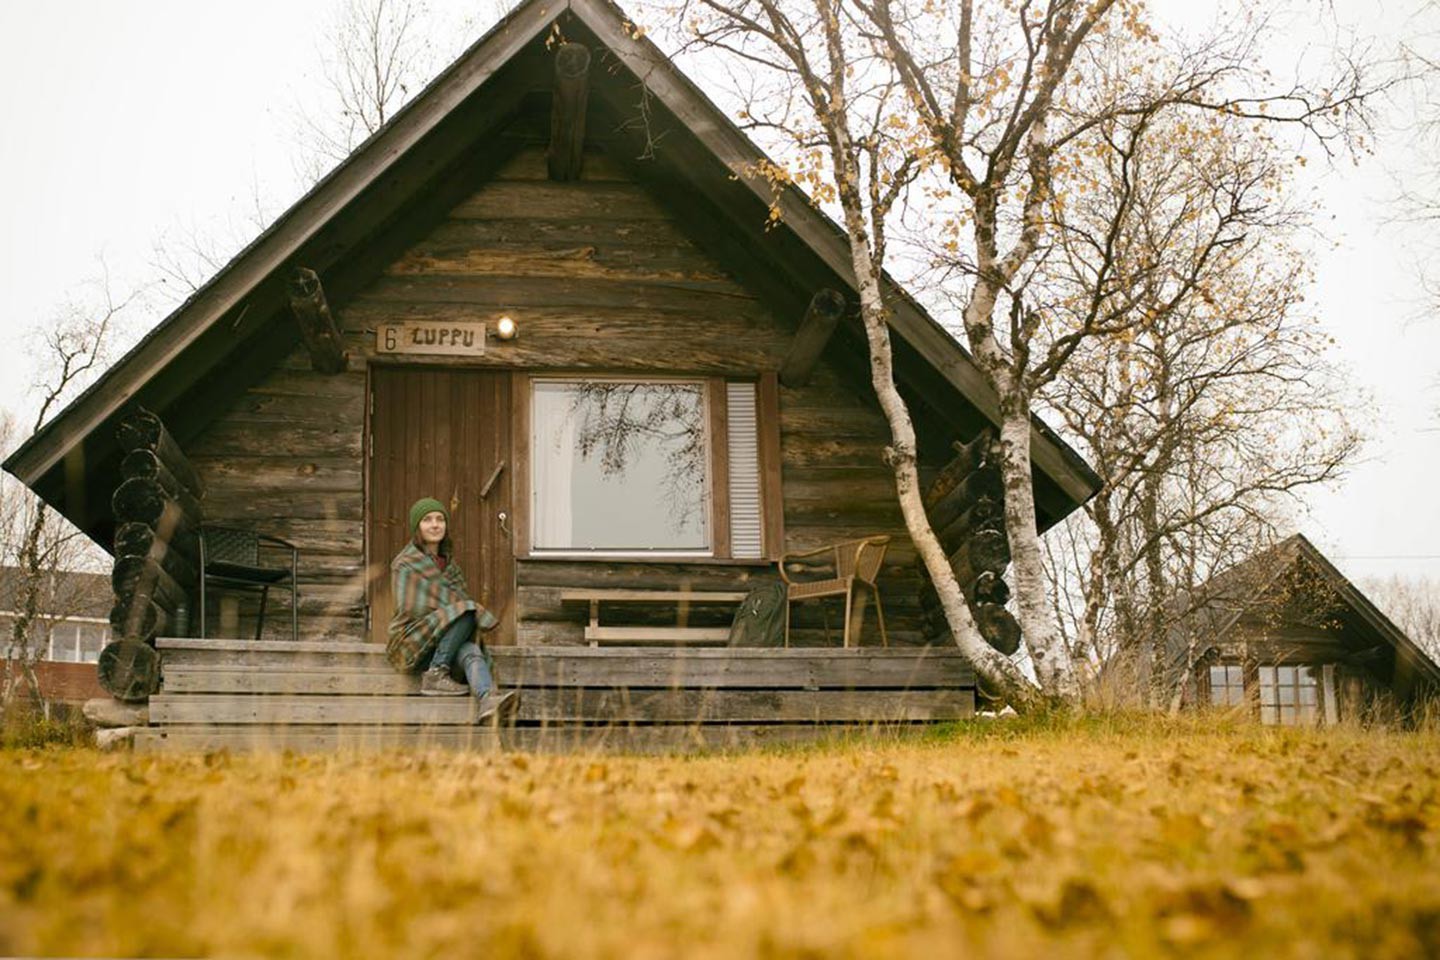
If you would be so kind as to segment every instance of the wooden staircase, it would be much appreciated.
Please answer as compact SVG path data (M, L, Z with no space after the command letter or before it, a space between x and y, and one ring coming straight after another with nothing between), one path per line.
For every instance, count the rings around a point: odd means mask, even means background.
M472 697L421 697L418 678L394 673L377 644L348 641L290 642L161 638L157 643L163 666L162 686L149 702L149 724L135 733L136 750L292 749L323 750L428 747L538 751L687 751L809 741L849 730L899 727L964 718L974 712L974 678L970 666L953 648L688 649L557 647L493 647L500 687L520 690L520 704L512 726L474 725Z

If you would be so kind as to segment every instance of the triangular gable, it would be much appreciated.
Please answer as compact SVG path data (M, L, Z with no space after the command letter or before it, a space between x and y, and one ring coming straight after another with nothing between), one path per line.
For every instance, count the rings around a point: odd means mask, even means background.
M492 29L344 161L5 462L5 467L93 536L107 505L86 502L91 478L113 466L113 423L130 402L142 401L161 409L180 408L200 377L236 375L235 369L279 356L266 330L281 302L284 270L300 263L323 270L345 256L402 209L411 196L465 150L486 127L500 123L528 91L524 78L506 79L511 64L546 35L557 18L567 13L646 87L647 93L728 175L709 178L766 206L777 198L784 222L776 231L855 290L844 232L792 187L775 198L767 181L746 175L764 154L648 40L638 37L622 11L606 0L572 0L565 4L527 0ZM991 423L998 421L998 402L971 358L949 333L892 283L897 349L918 355L938 388L955 392ZM1038 477L1049 487L1052 523L1093 494L1100 482L1083 460L1037 420L1031 449Z
M1368 639L1393 648L1397 656L1431 684L1440 690L1440 666L1351 582L1302 534L1294 534L1273 547L1243 561L1214 577L1196 591L1197 600L1188 615L1172 633L1172 655L1179 657L1186 652L1175 640L1182 642L1189 637L1204 637L1208 644L1222 642L1247 613L1257 609L1266 602L1274 587L1301 564L1305 564L1353 615Z

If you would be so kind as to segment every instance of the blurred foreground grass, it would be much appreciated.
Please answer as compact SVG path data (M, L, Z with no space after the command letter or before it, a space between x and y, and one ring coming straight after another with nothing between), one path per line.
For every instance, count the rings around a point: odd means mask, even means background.
M1440 956L1440 733L1277 732L1198 719L1175 723L1100 721L965 724L915 738L893 737L800 750L687 759L445 754L145 757L62 748L0 750L0 954L625 957L714 956Z

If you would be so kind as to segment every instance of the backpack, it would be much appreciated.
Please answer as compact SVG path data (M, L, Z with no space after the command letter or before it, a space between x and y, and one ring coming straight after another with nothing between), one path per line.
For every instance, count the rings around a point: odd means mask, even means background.
M779 581L761 583L751 589L739 606L731 626L728 641L729 647L780 647L784 641L784 623L788 594L787 587Z

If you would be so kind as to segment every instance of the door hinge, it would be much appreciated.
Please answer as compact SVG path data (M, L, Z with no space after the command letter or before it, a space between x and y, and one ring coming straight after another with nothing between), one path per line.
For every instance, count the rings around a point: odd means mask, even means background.
M368 435L368 457L373 460L374 454L374 435L372 430Z

